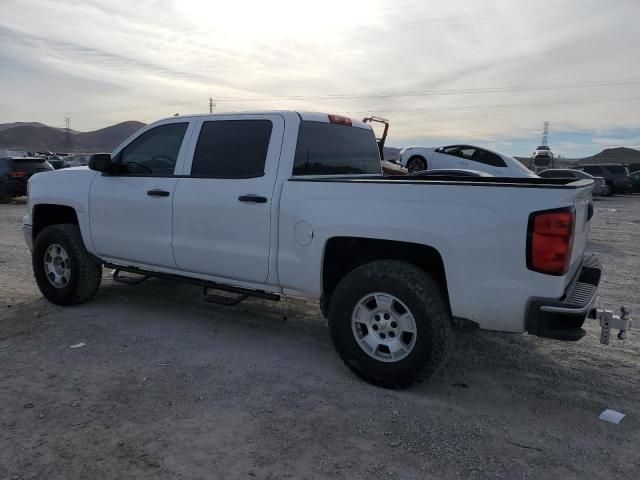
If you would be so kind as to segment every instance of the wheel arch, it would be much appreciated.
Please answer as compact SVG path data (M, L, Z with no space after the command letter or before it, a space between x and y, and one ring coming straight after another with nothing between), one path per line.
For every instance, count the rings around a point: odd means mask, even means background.
M442 290L447 306L451 312L450 306L446 272L443 259L439 251L431 246L417 243L382 239L344 236L330 238L326 241L323 252L321 288L322 288L321 307L325 311L333 292L342 278L359 266L378 260L394 260L405 261L414 265L433 276Z
M75 209L71 206L55 204L35 204L32 209L32 231L33 239L35 240L40 232L45 228L52 225L61 224L70 224L79 225L78 215Z

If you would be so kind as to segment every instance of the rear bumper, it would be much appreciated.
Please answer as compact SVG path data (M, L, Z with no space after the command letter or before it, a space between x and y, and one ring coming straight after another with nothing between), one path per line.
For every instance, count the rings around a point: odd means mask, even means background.
M7 187L9 192L11 196L23 196L27 194L27 179L10 179L7 183Z
M561 298L557 299L539 298L533 298L529 303L526 321L526 329L528 333L543 337L561 340L574 341L581 339L586 333L582 326L587 316L594 306L601 275L601 264L598 258L594 256L585 256L581 268Z

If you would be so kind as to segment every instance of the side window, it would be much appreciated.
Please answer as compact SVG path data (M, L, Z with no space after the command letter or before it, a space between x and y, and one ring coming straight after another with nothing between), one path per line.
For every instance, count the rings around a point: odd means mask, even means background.
M144 133L135 139L121 151L115 161L119 164L118 173L122 175L129 174L159 176L173 175L179 152L188 124L189 123L173 123L158 126Z
M218 121L208 121L203 123L196 148L191 171L191 176L202 177L229 178L251 178L263 176L265 163L272 130L272 122L268 120L222 120Z
M601 171L600 167L596 166L587 166L583 167L583 170L588 173L595 176L599 176L601 172Z
M547 171L543 171L539 173L538 172L538 177L539 176L543 178L552 178L553 176L553 172Z
M499 167L505 167L507 166L503 159L498 155L488 151L477 149L472 159L477 162L492 166Z
M476 150L475 148L466 146L461 146L459 152L459 156L463 158L471 160L475 154Z

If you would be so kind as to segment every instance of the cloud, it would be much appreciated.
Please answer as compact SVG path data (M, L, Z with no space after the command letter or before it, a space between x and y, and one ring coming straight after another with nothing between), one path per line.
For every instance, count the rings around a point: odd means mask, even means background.
M122 0L2 0L0 27L3 91L11 91L11 98L0 112L0 121L33 120L55 123L67 112L73 112L73 128L89 129L132 118L150 120L180 111L205 111L209 95L216 97L219 110L291 108L360 114L378 112L392 120L391 141L400 144L411 139L462 138L508 146L509 139L531 138L536 144L542 122L550 119L556 132L597 132L620 128L640 128L640 63L633 61L640 38L638 0L603 2L599 0L538 1L490 0L481 3L473 0L396 1L366 0L308 2L292 1L139 0L134 3ZM381 97L372 95L377 93L432 92L428 95ZM56 92L44 107L39 92ZM335 95L360 94L361 98L326 98ZM525 89L555 85L563 88Z

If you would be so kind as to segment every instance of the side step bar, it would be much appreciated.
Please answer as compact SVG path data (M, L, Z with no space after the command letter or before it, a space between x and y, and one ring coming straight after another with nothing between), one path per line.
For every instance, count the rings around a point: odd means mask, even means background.
M129 267L106 263L103 265L107 268L114 269L113 279L118 282L130 285L137 285L148 279L153 277L171 280L197 285L203 287L203 299L209 302L228 306L235 305L250 297L260 298L272 301L280 301L280 295L258 290L249 289L228 285L177 275L158 272L147 271L133 267ZM236 298L207 292L210 290L217 290L237 294ZM121 271L142 276L138 279L128 278L119 275Z

